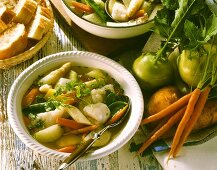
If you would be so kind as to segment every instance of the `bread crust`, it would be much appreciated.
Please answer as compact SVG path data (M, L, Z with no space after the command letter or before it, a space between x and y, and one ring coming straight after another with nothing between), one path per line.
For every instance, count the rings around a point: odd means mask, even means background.
M28 41L25 29L25 26L22 24L18 23L16 24L15 24L11 27L6 30L0 37L0 59L6 59L11 57L25 50L26 46L27 48ZM7 38L10 38L10 41L6 41ZM14 37L13 34L16 34ZM11 38L12 37L14 38Z
M28 38L34 39L36 40L40 40L45 33L49 30L50 22L51 21L44 16L40 14L37 14L34 19L30 25L30 27L28 31Z
M52 17L52 11L51 13L50 9L47 8L40 5L39 4L36 11L36 15L39 14L40 14L44 16L49 19L53 18Z
M5 24L9 24L12 20L15 15L14 11L10 9L8 9L5 5L0 3L0 18Z
M29 23L34 16L35 12L37 8L37 3L35 1L31 0L19 0L19 1L14 10L16 14L15 18L14 16L14 21L17 22L22 23L26 25Z
M6 30L7 29L7 25L0 19L0 34Z

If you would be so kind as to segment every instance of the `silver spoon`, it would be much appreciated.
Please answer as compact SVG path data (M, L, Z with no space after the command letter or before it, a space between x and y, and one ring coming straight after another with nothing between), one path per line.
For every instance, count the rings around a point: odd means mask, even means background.
M84 155L89 148L94 144L107 129L114 127L122 123L125 119L129 113L130 108L131 104L130 105L130 100L128 100L128 105L127 109L124 114L120 119L115 122L111 124L106 125L105 127L98 132L94 134L92 138L88 139L85 143L81 144L78 148L65 159L61 165L60 164L59 170L63 170L68 167L75 162L83 155Z

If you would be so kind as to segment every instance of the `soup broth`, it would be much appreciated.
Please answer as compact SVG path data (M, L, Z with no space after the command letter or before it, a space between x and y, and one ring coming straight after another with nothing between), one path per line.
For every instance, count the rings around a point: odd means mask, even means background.
M67 152L71 152L83 142L94 136L94 132L99 130L120 110L125 112L128 105L128 97L124 95L124 91L121 87L119 83L105 72L99 69L79 66L72 66L72 63L68 62L44 75L40 76L37 80L35 80L24 96L22 102L22 107L24 122L31 135L39 142L45 146L60 151ZM124 125L120 125L120 126L111 131L107 131L93 147L100 147L109 143L116 135Z

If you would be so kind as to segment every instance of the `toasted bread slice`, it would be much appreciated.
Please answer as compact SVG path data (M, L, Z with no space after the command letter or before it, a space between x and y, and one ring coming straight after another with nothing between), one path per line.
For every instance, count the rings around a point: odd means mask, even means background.
M6 10L8 8L2 3L0 3L0 18Z
M0 4L0 17L2 21L6 24L10 23L15 15L15 12L14 14L13 10L7 8L4 4Z
M6 30L7 29L7 25L0 19L0 34Z
M39 4L36 11L36 15L39 14L43 15L44 16L49 19L53 18L52 17L52 13L51 10L47 8L40 5Z
M0 59L4 59L9 58L23 51L24 51L27 46L27 41L28 41L24 24L16 23L18 24L15 24L11 27L9 28L0 35Z
M40 14L37 14L31 24L28 32L28 38L34 39L36 40L40 40L42 38L43 34L44 34L49 30L50 26L50 20L44 16Z
M50 28L51 24L51 20L46 17L42 15L39 16L43 19L42 20L44 27L44 34L47 33ZM38 16L38 15L37 14L37 16Z
M13 19L15 15L15 13L11 10L7 9L3 15L2 15L1 19L7 24L9 24Z
M34 16L37 8L37 3L33 0L19 0L17 5L16 5L14 10L16 15L14 18L14 21L20 23L22 23L26 25L29 23Z

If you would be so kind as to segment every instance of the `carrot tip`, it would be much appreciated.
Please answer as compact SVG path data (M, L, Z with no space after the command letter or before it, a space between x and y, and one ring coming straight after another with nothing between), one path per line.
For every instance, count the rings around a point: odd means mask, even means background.
M171 158L168 156L166 163L167 166Z

